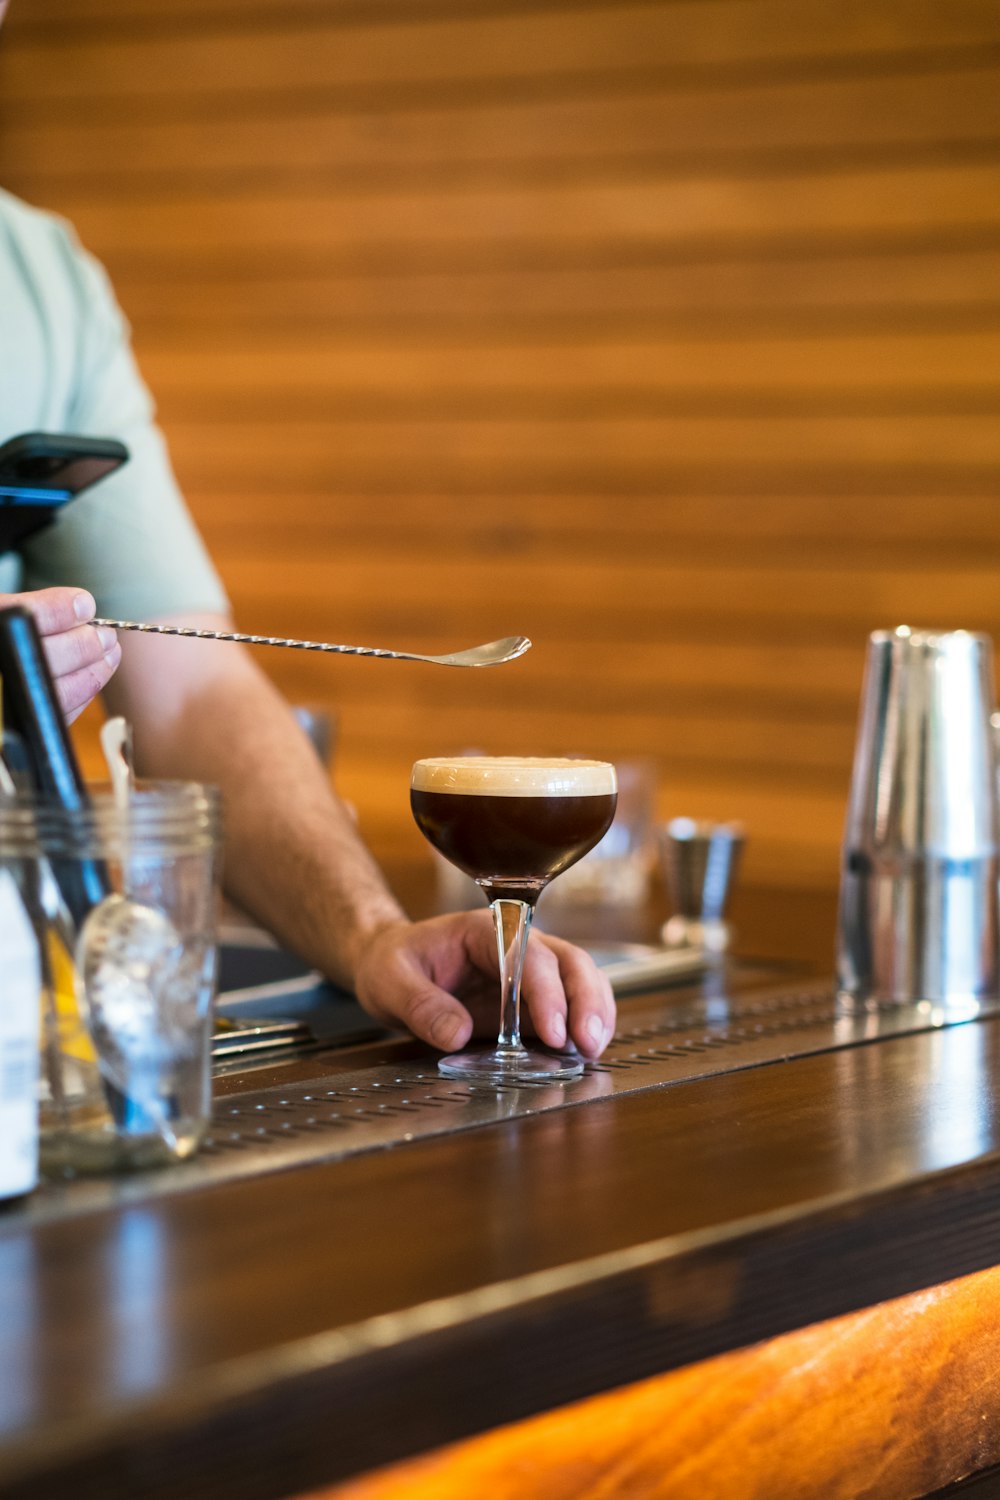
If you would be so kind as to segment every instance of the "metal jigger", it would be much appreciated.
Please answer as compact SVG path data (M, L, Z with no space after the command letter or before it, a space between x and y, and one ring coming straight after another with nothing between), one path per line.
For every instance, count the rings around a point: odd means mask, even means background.
M721 954L728 946L732 930L723 919L744 841L743 828L737 824L721 824L678 817L666 824L659 836L661 861L668 890L676 910L661 930L662 941L669 947L691 947Z

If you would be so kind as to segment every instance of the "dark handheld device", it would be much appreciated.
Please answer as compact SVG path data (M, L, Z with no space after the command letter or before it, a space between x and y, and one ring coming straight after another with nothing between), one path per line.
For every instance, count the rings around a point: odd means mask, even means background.
M12 549L51 521L62 507L78 494L125 463L129 456L127 448L116 440L34 432L17 436L0 446L0 552Z
M2 723L20 736L26 758L26 768L37 794L70 813L88 806L87 791L65 723L34 619L22 605L0 609L0 682L2 686ZM55 872L67 907L78 926L90 910L111 891L105 868L96 860L83 859L68 861Z

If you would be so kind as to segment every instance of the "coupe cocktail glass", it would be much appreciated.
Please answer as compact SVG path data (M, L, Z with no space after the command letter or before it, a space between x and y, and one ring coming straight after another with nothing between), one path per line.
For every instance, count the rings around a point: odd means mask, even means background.
M440 1059L439 1070L448 1076L499 1082L540 1083L577 1077L584 1069L581 1057L525 1048L520 1038L519 1017L520 986L528 934L536 901L547 884L596 845L612 823L617 799L617 778L613 764L591 760L497 757L424 758L413 766L410 802L416 822L429 842L450 862L472 878L483 889L494 917L501 977L501 1021L496 1047L470 1050Z

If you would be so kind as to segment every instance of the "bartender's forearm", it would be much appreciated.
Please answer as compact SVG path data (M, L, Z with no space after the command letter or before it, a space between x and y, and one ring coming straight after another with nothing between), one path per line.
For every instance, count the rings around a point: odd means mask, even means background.
M134 726L137 765L141 774L199 779L222 786L226 819L225 884L233 899L289 946L336 981L351 987L359 953L376 930L404 917L341 802L332 794L323 768L281 698L242 647L141 636L123 641L123 663L107 694L110 709L125 715ZM221 627L215 616L192 622L207 628Z

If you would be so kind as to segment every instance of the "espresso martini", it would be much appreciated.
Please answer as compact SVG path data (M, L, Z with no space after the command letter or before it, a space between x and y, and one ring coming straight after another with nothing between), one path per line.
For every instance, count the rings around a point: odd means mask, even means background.
M427 758L414 764L411 781L411 804L415 820L431 845L484 889L495 920L501 976L501 1025L496 1047L487 1052L469 1052L442 1059L438 1066L447 1076L518 1082L539 1082L577 1077L584 1066L578 1056L559 1056L525 1049L519 1035L519 990L525 950L534 905L545 886L594 847L611 825L617 801L617 780L614 765L594 760L502 757Z
M416 822L425 836L444 857L479 883L490 896L494 893L534 904L545 885L596 845L612 823L616 802L615 767L605 762L564 759L466 757L421 760L415 765L411 785L411 804Z

